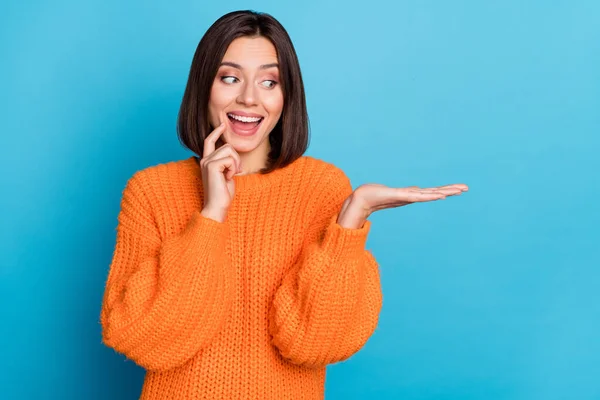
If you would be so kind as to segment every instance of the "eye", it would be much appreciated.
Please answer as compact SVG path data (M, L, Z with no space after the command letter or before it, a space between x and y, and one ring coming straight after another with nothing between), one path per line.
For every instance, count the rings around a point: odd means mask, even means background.
M268 88L272 88L276 86L277 82L273 80L266 80L262 82L264 83L268 83L268 85L264 85Z
M224 83L230 84L234 83L233 80L237 80L237 78L233 76L223 76L222 78L221 76L221 81L226 82Z

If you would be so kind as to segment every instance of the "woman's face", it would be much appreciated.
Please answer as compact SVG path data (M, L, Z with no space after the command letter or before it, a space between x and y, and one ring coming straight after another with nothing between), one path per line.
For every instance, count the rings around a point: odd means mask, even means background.
M280 85L278 63L276 49L270 41L263 37L241 37L234 40L229 46L224 56L212 86L209 102L209 116L212 127L218 126L221 122L225 121L227 125L222 137L226 143L230 143L238 153L255 152L257 156L266 159L270 147L268 136L277 123L281 115L283 107L283 93Z

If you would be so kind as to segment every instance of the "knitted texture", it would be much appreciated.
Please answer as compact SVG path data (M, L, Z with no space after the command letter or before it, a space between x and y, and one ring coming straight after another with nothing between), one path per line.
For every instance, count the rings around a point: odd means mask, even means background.
M370 221L357 229L343 228L335 222L345 199L352 193L352 186L343 171L332 164L304 155L289 165L264 175L258 173L233 177L237 188L224 223L201 216L203 197L201 172L195 157L153 166L137 172L130 178L123 192L118 220L116 245L108 274L100 317L103 342L147 370L141 395L143 400L232 399L323 399L326 365L347 359L361 349L376 328L382 303L378 263L365 247Z

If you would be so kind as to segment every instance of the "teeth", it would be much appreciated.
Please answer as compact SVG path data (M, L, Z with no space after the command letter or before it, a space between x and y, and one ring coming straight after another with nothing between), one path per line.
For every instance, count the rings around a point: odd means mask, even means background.
M240 116L233 114L228 114L228 116L239 121L244 122L257 122L261 120L263 118L259 117L248 117Z

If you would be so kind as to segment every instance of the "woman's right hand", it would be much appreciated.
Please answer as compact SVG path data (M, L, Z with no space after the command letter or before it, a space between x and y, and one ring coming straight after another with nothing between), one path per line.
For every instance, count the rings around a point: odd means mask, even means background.
M225 144L215 150L215 144L225 129L225 123L222 123L208 135L204 141L203 156L200 162L202 177L204 196L204 204L201 214L209 218L216 220L220 222L224 222L230 205L233 199L235 191L233 176L242 172L241 159L239 155L230 144Z

